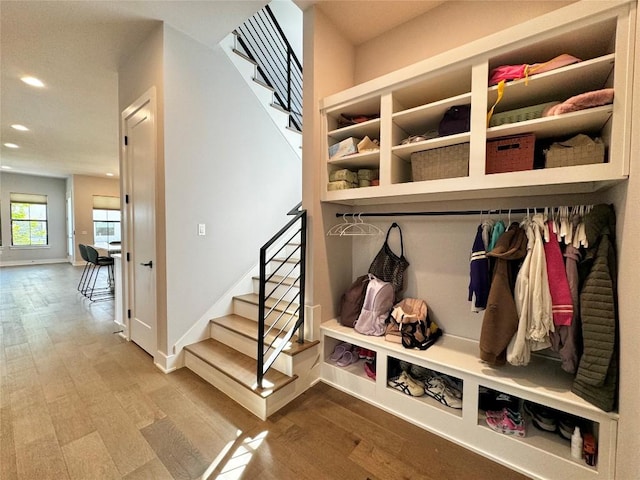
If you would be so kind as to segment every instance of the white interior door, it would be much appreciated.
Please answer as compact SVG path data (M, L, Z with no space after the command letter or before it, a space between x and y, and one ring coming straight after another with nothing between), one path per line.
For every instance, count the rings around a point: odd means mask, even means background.
M67 256L71 263L74 263L75 260L74 255L74 248L73 233L74 229L73 216L73 209L72 200L71 196L66 196L66 217L67 239Z
M130 261L125 262L128 276L128 295L130 312L129 333L130 339L154 357L157 352L156 282L155 205L156 144L155 113L155 95L152 89L123 112L123 132L126 137L124 158L127 177L125 183L128 187L129 202L126 206L128 213L126 223L128 244L126 250Z

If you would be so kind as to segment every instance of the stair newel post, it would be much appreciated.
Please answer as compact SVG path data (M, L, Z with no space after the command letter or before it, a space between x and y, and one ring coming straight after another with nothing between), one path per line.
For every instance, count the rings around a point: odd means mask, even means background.
M304 326L305 318L305 290L306 268L306 254L307 232L307 211L303 209L301 217L301 241L300 264L299 303L299 314L298 343L304 343L304 334L305 330Z
M262 388L262 382L264 375L264 347L265 319L266 274L266 246L263 246L260 250L260 258L259 267L260 271L259 276L259 294L258 317L257 359L257 384L259 388Z

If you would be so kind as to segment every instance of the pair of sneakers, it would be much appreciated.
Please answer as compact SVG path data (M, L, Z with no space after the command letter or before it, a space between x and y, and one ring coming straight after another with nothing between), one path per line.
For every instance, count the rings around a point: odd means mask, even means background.
M415 380L404 370L400 375L392 378L389 378L387 384L391 387L411 396L417 397L421 396L425 394L425 392L423 384Z
M453 381L449 379L449 377L434 375L427 380L424 385L425 393L438 401L442 404L450 408L457 409L462 409L462 392Z
M525 427L526 423L524 418L520 411L516 411L508 408L503 408L502 410L486 412L486 423L491 429L500 433L520 437L525 437L526 431Z
M374 360L376 356L376 352L362 347L357 347L357 349L358 355L360 359L365 359L370 362Z

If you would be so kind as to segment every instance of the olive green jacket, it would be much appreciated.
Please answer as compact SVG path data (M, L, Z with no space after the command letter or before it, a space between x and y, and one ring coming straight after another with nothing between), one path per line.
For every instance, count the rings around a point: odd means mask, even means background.
M618 326L616 284L615 223L615 216L612 205L598 205L584 218L589 248L586 256L593 262L580 293L580 312L582 323L583 349L572 390L577 395L605 411L612 411L617 407L618 371Z

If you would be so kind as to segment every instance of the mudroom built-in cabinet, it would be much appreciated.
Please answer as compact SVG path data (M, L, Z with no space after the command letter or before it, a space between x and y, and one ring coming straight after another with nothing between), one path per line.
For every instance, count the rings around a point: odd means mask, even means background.
M477 226L487 218L518 221L525 215L510 213L518 209L612 203L617 211L624 209L631 162L639 160L631 147L636 2L578 2L516 26L322 98L318 105L320 146L314 160L319 167L317 215L325 220L314 225L326 234L332 225L342 222L368 222L385 232L394 221L401 225L404 237L404 252L410 262L404 295L426 300L430 316L443 328L444 336L426 350L407 349L382 337L362 335L339 322L340 295L357 276L364 274L385 237L365 235L327 237L323 244L333 296L322 308L335 313L319 325L323 344L321 380L331 385L534 478L613 479L616 475L619 412L603 411L571 392L573 377L562 370L554 354L536 354L528 366L493 367L480 361L478 344L483 314L472 312L467 297L469 281L469 256ZM529 426L524 438L500 434L487 427L480 397L488 388L575 418L595 439L598 459L591 464L571 456L571 444L556 432L546 432ZM391 370L401 361L450 377L461 387L462 408L448 408L429 396L411 397L387 385ZM499 139L521 138L534 138L536 151L528 166L491 174L490 159ZM598 141L602 154L585 160L575 159L556 165L544 164L544 151L552 142L581 134ZM566 53L580 60L500 85L488 85L492 70L502 65L540 63ZM544 116L544 110L578 95L613 88L613 102L578 108L558 115ZM331 358L340 343L347 343L376 353L375 379L363 367L365 360L339 367ZM469 128L446 136L438 133L440 122L449 108L470 105ZM356 174L362 170L375 172L379 180L374 183L330 185L338 172L346 169ZM415 168L421 154L439 163L459 162L436 173ZM379 146L359 153L353 147L367 137ZM341 142L352 150L351 154L332 156ZM619 219L618 232L624 231L631 215ZM447 211L470 211L470 215L446 215ZM494 121L490 124L486 114L493 108ZM400 243L393 237L394 250L398 253ZM347 279L335 272L350 272ZM435 216L416 214L437 211ZM366 217L368 213L388 215Z

